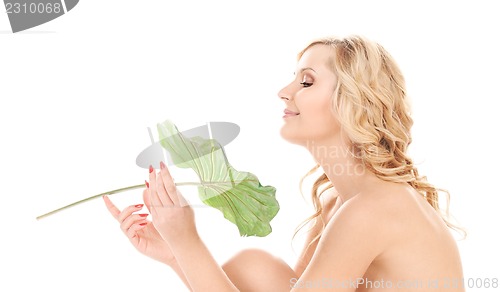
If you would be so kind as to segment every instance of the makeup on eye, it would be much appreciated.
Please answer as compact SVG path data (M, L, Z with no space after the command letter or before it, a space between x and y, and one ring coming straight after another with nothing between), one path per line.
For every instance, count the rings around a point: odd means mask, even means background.
M313 81L312 78L306 75L304 75L301 83L300 84L304 87L306 88L311 86L313 85Z

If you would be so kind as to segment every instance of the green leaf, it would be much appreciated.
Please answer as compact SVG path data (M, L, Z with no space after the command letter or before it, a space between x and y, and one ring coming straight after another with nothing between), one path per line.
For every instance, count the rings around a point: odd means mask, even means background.
M249 172L240 172L233 168L229 163L222 147L215 139L206 139L199 137L188 138L181 134L173 123L168 120L158 125L158 130L161 144L169 153L172 160L176 166L183 168L191 168L196 172L200 180L200 185L198 189L199 196L202 202L221 211L226 219L235 224L238 228L241 236L265 236L272 232L270 222L276 215L279 210L279 205L275 197L276 189L272 186L262 186L257 177Z

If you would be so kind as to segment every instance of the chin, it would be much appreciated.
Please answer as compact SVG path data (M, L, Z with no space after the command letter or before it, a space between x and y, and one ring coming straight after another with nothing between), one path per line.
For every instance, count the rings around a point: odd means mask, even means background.
M304 141L308 140L304 137L300 137L302 136L297 134L299 134L297 130L290 129L290 128L289 126L288 128L286 124L280 129L280 135L283 139L292 144L295 144L304 146L306 142Z

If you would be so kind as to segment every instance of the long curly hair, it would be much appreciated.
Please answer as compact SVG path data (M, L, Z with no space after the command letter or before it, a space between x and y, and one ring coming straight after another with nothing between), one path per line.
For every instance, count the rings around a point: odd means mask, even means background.
M362 162L366 169L372 172L381 179L388 181L408 184L424 197L429 204L439 213L444 221L449 227L465 234L464 230L451 222L448 210L449 200L449 194L446 190L438 189L428 182L425 176L420 176L412 160L407 153L407 149L412 141L410 130L413 124L403 75L395 61L387 51L380 45L363 37L355 35L343 38L332 37L315 40L305 47L298 55L299 60L308 49L316 45L326 45L332 49L332 54L328 60L328 64L332 71L337 75L338 81L332 97L332 106L337 116L342 129L349 139L352 145L351 154ZM321 216L323 209L320 199L321 195L327 190L334 187L324 172L317 178L312 187L312 201L316 212L297 227L295 234L312 220L321 220L323 229L325 225ZM446 194L447 203L444 211L439 207L438 192ZM304 179L321 167L317 165L300 180L301 191ZM308 244L310 244L319 239L321 232Z

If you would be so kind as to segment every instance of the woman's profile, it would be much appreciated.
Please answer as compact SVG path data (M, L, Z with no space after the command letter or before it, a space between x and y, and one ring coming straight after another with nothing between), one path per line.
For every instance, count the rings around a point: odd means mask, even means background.
M316 211L307 222L309 226L306 243L294 267L262 250L243 250L220 267L197 234L192 207L186 205L182 195L178 192L164 163L158 173L150 167L148 187L142 195L153 221L147 221L148 213L140 213L143 204L126 207L121 211L105 196L105 203L131 242L141 253L170 266L191 291L465 291L461 282L463 275L460 254L449 228L456 228L438 206L438 189L421 177L407 151L411 138L412 120L403 76L395 61L383 47L361 36L351 36L343 38L326 38L312 42L299 53L294 79L277 93L285 105L281 135L288 142L303 146L311 153L317 164L309 173L318 170L324 173L313 183L312 198Z

